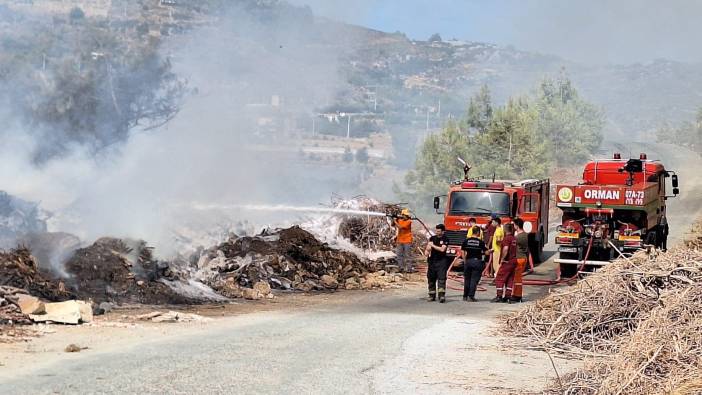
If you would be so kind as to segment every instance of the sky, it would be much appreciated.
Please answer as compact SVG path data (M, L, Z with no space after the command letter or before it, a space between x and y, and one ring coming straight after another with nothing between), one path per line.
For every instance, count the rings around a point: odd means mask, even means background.
M401 31L413 39L426 39L433 33L440 33L443 39L455 39L496 43L505 46L510 45L520 49L556 55L569 60L591 64L648 62L661 58L689 62L702 62L702 54L698 37L702 37L702 24L698 21L702 13L702 1L694 0L437 0L291 0L294 4L311 6L315 14L388 32Z

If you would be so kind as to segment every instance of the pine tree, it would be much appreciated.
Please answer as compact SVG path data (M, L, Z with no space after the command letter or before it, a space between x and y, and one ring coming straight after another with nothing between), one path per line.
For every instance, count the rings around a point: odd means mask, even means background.
M546 78L539 84L535 97L512 97L504 107L493 107L489 89L485 86L469 101L465 118L458 123L450 121L439 134L429 136L422 144L416 158L415 169L409 172L405 180L409 191L396 189L403 199L410 201L417 210L429 210L432 196L444 193L449 183L462 177L462 169L455 157L460 156L472 166L471 176L525 179L545 177L556 164L576 165L588 159L601 144L604 116L600 110L580 98L577 91L567 77L563 73L557 80ZM698 118L698 125L702 125L702 110ZM466 133L461 130L469 128L472 132Z
M487 85L483 85L478 93L470 99L467 111L466 120L465 125L466 123L467 128L471 128L480 133L485 133L492 118L493 112L492 102L489 89Z

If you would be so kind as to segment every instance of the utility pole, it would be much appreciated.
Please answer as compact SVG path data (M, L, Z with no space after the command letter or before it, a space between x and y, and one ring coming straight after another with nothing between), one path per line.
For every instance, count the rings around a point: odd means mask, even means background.
M441 100L439 100L438 105L438 117L440 121L441 118Z
M350 131L351 119L351 115L349 114L347 114L347 139L350 139Z
M426 119L426 133L428 136L429 130L429 109L427 106Z
M313 115L312 120L312 135L313 137L316 136L316 115Z

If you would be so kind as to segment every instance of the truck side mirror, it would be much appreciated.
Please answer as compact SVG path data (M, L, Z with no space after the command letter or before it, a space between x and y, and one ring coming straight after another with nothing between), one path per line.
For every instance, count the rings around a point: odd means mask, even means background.
M435 196L433 200L433 206L435 210L439 210L440 206L440 198L439 196Z
M674 195L678 195L680 192L679 188L675 187L677 188L673 188L673 193Z
M678 176L677 174L673 174L672 177L671 182L674 189L678 188L679 186ZM677 194L677 192L674 192L674 194Z

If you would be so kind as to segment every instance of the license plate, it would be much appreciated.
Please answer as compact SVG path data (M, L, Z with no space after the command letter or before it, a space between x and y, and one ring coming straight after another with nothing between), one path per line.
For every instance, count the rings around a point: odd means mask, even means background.
M571 253L575 253L578 252L578 248L574 247L559 247L558 251L561 252Z

